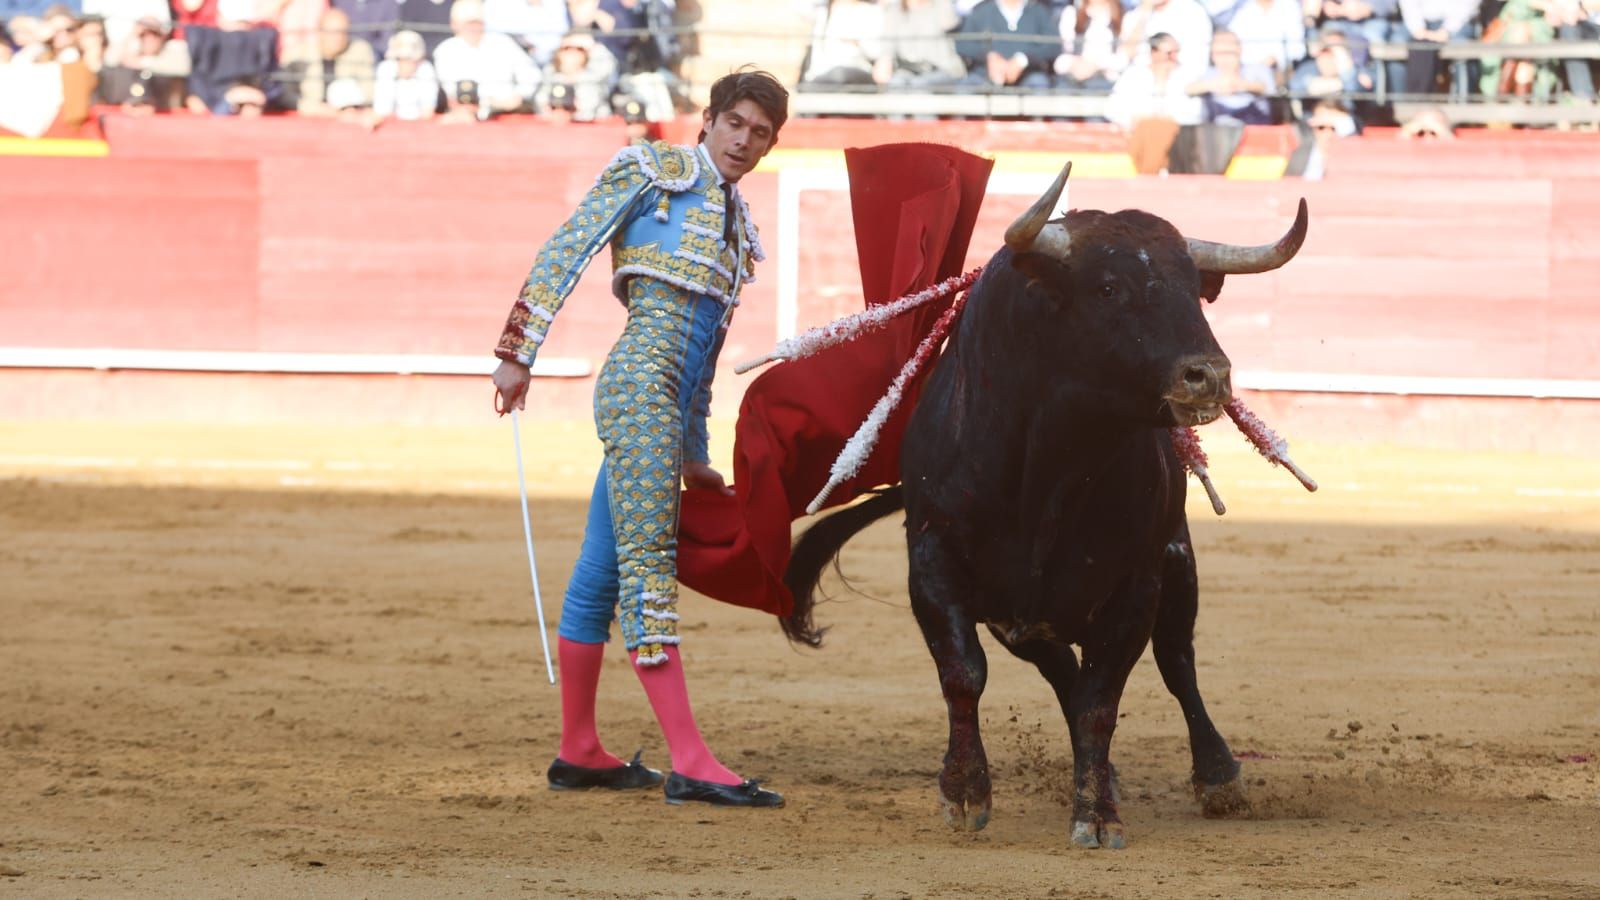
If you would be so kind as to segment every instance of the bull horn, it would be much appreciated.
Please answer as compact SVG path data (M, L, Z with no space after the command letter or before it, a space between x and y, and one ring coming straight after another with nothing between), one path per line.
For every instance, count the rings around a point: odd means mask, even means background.
M1308 215L1306 201L1301 198L1296 219L1288 232L1277 242L1254 247L1210 242L1187 237L1189 252L1198 269L1219 274L1249 274L1265 272L1281 267L1294 257L1301 247L1307 233Z
M1069 161L1046 192L1008 228L1005 234L1005 244L1015 253L1042 251L1058 257L1065 257L1071 239L1064 228L1045 230L1045 226L1052 212L1054 212L1071 171L1072 165ZM1044 240L1039 240L1043 231Z

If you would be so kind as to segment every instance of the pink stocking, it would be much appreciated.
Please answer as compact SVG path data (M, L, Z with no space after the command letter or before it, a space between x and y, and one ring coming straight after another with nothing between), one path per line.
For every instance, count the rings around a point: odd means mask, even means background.
M668 745L673 771L689 778L721 784L740 784L743 779L720 763L705 744L696 724L689 701L683 667L676 647L669 646L665 648L668 661L655 665L635 667ZM637 652L631 652L630 657L636 660Z
M559 757L568 763L587 768L611 768L624 765L623 761L608 753L603 747L597 734L595 715L597 687L604 656L605 643L587 644L560 638L557 645L560 670L562 725Z

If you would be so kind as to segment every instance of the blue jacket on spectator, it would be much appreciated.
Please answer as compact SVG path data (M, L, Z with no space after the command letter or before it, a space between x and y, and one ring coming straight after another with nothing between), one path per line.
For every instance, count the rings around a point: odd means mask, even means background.
M1031 0L1026 0L1016 27L1012 28L995 0L984 0L966 16L957 34L956 49L969 71L983 72L986 66L988 54L992 51L1007 57L1020 53L1028 58L1028 71L1050 72L1055 58L1061 50L1057 25L1046 8ZM1049 40L1009 39L1003 36L1008 34L1023 37L1041 37ZM986 34L998 35L993 38L980 36Z
M192 25L184 30L192 61L192 69L189 79L189 91L200 98L214 114L227 115L233 112L225 96L229 88L237 84L247 84L262 90L270 104L282 94L282 83L271 75L277 67L277 29L260 27L245 31L225 31L212 27Z

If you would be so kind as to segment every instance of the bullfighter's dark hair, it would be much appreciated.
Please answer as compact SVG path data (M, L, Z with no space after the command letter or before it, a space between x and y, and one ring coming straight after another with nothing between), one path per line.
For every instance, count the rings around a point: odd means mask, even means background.
M788 92L771 73L761 70L754 70L747 67L719 78L712 86L707 110L713 122L720 113L729 111L742 100L753 100L766 114L773 124L772 145L777 145L778 134L788 117ZM704 142L706 131L702 128L698 140Z

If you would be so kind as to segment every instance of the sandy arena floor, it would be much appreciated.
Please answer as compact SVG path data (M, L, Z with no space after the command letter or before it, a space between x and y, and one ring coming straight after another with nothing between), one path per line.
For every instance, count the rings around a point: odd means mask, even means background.
M218 896L1381 897L1600 897L1600 483L1594 461L1300 446L1295 456L1325 487L1311 496L1216 427L1206 440L1229 515L1214 518L1197 488L1191 502L1201 566L1200 677L1213 716L1244 762L1255 810L1242 820L1205 821L1190 800L1183 724L1147 653L1130 681L1115 744L1131 846L1124 852L1069 850L1067 730L1044 681L992 644L983 725L996 776L993 823L977 836L949 831L935 805L946 726L934 670L905 603L903 538L883 522L848 548L843 567L874 600L843 593L820 616L835 626L822 652L790 650L771 619L695 597L686 600L685 653L701 723L724 759L789 796L781 812L665 806L658 794L555 794L543 783L558 731L558 693L545 682L523 551L507 422L469 430L0 425L0 896ZM526 427L543 590L551 623L575 549L596 453L587 425ZM602 730L611 749L663 766L667 754L619 645L602 680Z

